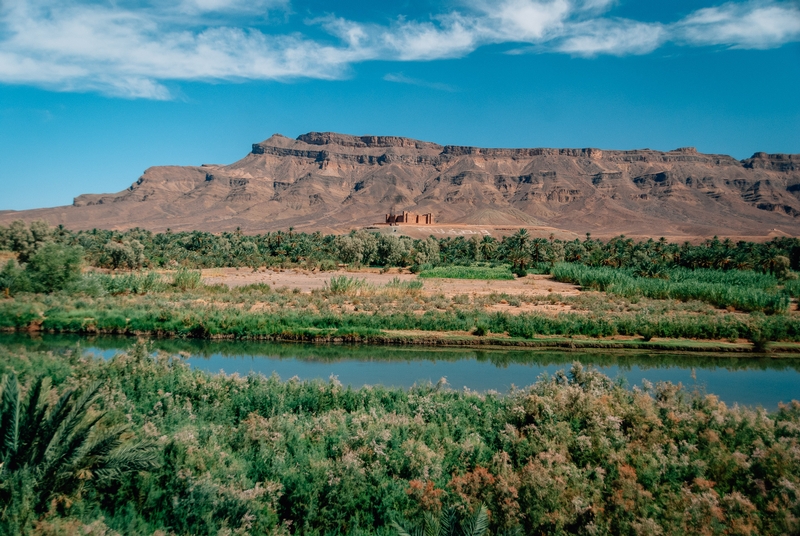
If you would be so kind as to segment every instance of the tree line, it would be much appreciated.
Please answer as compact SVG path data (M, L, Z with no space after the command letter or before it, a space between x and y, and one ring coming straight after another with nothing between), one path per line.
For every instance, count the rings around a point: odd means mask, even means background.
M577 263L592 267L628 268L638 277L669 278L669 269L681 267L691 269L746 270L772 274L781 278L792 277L792 271L800 270L800 239L783 237L761 243L714 238L698 244L670 242L663 238L636 241L623 235L604 242L588 235L583 239L567 240L533 237L524 229L500 239L491 236L455 237L416 239L361 230L342 235L296 232L292 229L251 235L239 231L215 233L201 231L156 233L138 228L125 231L100 230L72 231L61 226L51 227L40 221L29 223L15 221L7 227L0 225L0 251L14 252L16 259L8 261L0 274L0 288L11 279L24 280L30 290L44 289L60 264L73 267L77 258L92 266L117 270L136 270L145 268L286 267L331 270L342 264L353 266L408 267L415 271L434 266L468 265L480 262L490 264L510 264L517 275L523 275L529 270L548 271L559 262Z

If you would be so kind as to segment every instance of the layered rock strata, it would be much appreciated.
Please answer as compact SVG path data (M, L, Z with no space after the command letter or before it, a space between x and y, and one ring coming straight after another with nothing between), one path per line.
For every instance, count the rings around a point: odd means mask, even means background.
M253 146L247 157L230 165L164 166L149 168L131 187L116 194L89 194L77 196L72 206L0 214L1 224L20 218L28 220L40 218L75 229L140 227L155 230L241 230L253 232L293 228L300 230L342 231L378 222L391 210L433 214L441 224L510 225L545 225L580 233L676 236L800 234L800 155L757 153L742 162L726 155L701 154L691 147L662 152L647 149L626 151L591 149L495 149L449 146L394 136L351 136L342 134L313 132L291 139L277 134Z

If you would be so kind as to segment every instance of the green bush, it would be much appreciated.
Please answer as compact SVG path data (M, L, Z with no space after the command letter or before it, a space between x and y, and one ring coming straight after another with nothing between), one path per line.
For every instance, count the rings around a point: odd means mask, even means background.
M418 280L406 280L404 281L397 277L394 277L390 282L385 285L385 288L402 292L411 293L416 293L422 290L424 286L423 282Z
M4 292L8 294L12 294L25 290L29 287L29 283L23 269L19 266L15 260L11 259L5 264L0 272L0 292Z
M183 291L195 289L202 286L202 279L200 271L181 269L174 273L173 278L172 285L178 289Z
M784 289L787 294L793 298L800 298L800 278L795 280L789 280L784 283Z
M367 289L371 286L362 278L360 279L344 275L339 276L333 276L324 284L323 291L324 292L335 295L341 295L354 293L363 290Z
M484 325L482 324L478 324L480 325L476 325L472 332L475 335L481 337L485 336L488 332L488 328Z
M25 272L30 290L34 292L48 293L63 290L69 285L80 279L83 260L83 249L79 246L65 246L51 241L39 248L30 258L25 266Z
M143 294L165 290L166 286L162 278L158 273L152 272L139 273L133 272L120 275L104 275L99 278L108 293L113 295L126 294ZM197 276L176 275L173 279L173 285L184 290L197 287L199 283L199 272L194 272Z
M513 280L514 276L508 266L499 266L495 267L485 266L439 266L428 269L419 272L419 277L424 278L442 278L465 279L502 280Z
M789 308L790 298L788 294L778 289L778 281L774 275L745 271L727 271L702 269L692 270L677 268L663 272L665 279L637 277L632 269L593 267L572 263L559 263L554 266L552 273L556 280L576 284L586 289L603 291L629 298L640 296L655 299L673 299L682 301L699 300L721 308L732 307L745 312L758 311L768 314L785 313Z

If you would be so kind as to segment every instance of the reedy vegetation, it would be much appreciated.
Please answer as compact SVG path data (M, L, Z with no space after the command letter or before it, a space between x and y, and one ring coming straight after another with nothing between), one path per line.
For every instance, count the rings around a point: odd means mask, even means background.
M272 290L266 284L243 287L205 286L183 291L171 284L163 283L163 289L145 294L94 295L83 293L23 294L8 300L0 300L0 329L13 330L39 329L65 333L105 333L210 338L306 340L338 338L380 343L394 340L391 331L470 332L480 327L490 334L503 334L522 339L532 339L541 336L565 336L606 337L616 335L640 335L644 337L781 341L800 341L800 318L792 314L731 314L697 302L676 305L662 300L616 298L612 300L590 295L572 297L492 294L484 296L455 295L451 298L421 293L414 281L400 287L392 283L382 287L360 287L361 279L344 276L349 283L333 283L337 290L325 289L309 293L297 293L289 289ZM569 305L575 311L558 314L494 312L486 311L486 306L502 303L512 307L536 303Z
M579 365L504 396L452 391L441 383L404 390L379 387L345 388L333 378L327 382L280 381L277 377L211 375L189 368L179 356L150 355L150 347L140 345L108 361L91 359L74 352L61 355L0 347L0 372L59 370L51 376L58 392L102 381L102 404L110 421L128 421L136 437L151 438L159 445L159 465L131 475L118 487L97 488L73 497L73 502L40 514L19 531L46 533L111 529L127 534L150 534L157 530L186 534L398 534L392 523L408 528L454 516L462 520L477 519L484 504L491 534L788 534L800 531L800 403L784 406L771 415L762 410L726 406L713 396L695 397L668 383L629 389ZM22 383L30 385L34 377L22 376Z
M467 279L494 280L513 280L514 276L507 266L440 266L424 269L418 273L420 278L444 278Z
M723 308L730 307L746 312L759 311L767 314L784 313L788 311L790 303L790 294L779 289L779 282L773 274L736 270L726 271L700 268L693 270L682 268L673 268L663 271L660 278L638 277L633 269L598 267L591 267L575 263L560 263L553 267L552 274L556 280L576 284L586 289L604 291L631 299L642 296L654 299L671 299L683 301L698 300Z

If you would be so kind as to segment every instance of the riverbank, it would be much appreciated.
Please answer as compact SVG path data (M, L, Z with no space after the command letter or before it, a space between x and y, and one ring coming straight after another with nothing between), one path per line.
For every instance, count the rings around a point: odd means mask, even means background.
M745 340L734 342L716 340L658 339L644 340L640 337L611 337L602 339L578 337L540 337L526 338L503 336L478 336L460 332L410 332L406 330L386 330L374 335L342 334L330 333L331 329L306 329L299 333L283 332L270 335L246 336L224 335L204 336L191 333L179 335L162 331L151 332L141 331L83 329L71 330L43 330L39 327L29 328L0 328L3 333L37 333L90 335L120 335L131 338L180 339L196 339L214 341L228 340L233 341L303 343L345 345L374 345L470 348L487 349L516 348L520 349L601 350L637 350L721 354L766 354L774 358L800 358L800 342L772 342L765 348L755 349L753 344Z
M704 302L622 297L603 292L584 292L568 296L560 294L444 294L426 289L427 282L393 279L381 286L348 276L329 275L321 290L275 289L263 283L233 287L202 284L199 277L185 277L181 287L166 284L151 275L101 279L86 276L79 291L44 294L21 293L0 301L0 330L55 333L110 334L164 338L228 339L436 346L594 348L746 353L770 351L779 354L800 354L800 316L795 311L782 314L745 313L717 308ZM91 286L101 280L109 291ZM539 277L535 286L544 287Z

